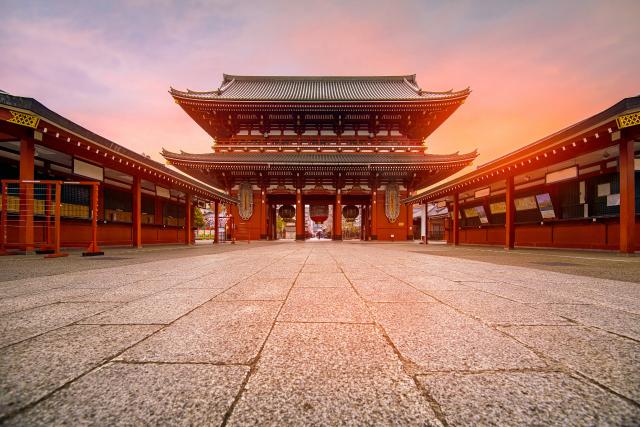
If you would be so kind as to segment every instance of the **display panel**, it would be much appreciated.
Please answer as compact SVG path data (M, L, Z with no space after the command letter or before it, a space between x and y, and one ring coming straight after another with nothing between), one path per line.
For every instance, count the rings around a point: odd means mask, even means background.
M506 212L506 204L505 200L500 202L495 202L490 204L490 212L493 214L502 214Z
M551 197L549 193L544 193L536 195L536 199L541 215L543 219L551 219L555 218L555 214L553 204L552 205Z
M514 204L516 209L516 211L521 211L537 209L537 206L536 201L534 196L530 196L526 197L518 198L514 200Z

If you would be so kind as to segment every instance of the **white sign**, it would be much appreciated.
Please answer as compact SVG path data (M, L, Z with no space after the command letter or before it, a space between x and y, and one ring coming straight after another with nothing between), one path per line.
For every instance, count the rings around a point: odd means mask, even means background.
M577 166L572 167L552 172L546 174L546 182L547 184L565 180L577 177Z
M601 184L598 184L597 189L597 197L602 197L607 196L611 194L610 183L605 183Z
M619 206L620 204L620 194L612 194L607 196L607 205L608 207L615 206Z
M169 189L164 188L156 185L156 195L160 197L169 198L170 198L170 193Z
M101 181L103 181L104 177L104 173L103 168L74 158L73 169L73 173L79 175Z

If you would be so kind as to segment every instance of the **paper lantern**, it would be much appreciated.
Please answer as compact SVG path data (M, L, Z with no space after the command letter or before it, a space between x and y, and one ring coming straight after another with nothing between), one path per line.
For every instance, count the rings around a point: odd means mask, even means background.
M353 221L357 218L359 214L359 210L357 206L351 205L347 205L343 207L342 214L344 218L348 221Z
M285 221L290 221L295 215L295 207L291 205L284 205L279 208L278 213L281 218Z
M325 222L328 218L328 205L310 205L310 217L314 222L319 224Z

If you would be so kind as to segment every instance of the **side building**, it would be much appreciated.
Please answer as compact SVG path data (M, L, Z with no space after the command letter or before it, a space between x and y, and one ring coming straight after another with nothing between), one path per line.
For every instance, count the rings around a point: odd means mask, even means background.
M432 203L440 207L448 207L449 216L445 222L446 238L450 244L478 244L501 245L508 249L515 247L548 247L615 250L628 253L640 250L640 148L640 96L624 99L604 111L479 167L472 172L404 200L405 205Z
M45 194L38 191L38 181L54 180L70 183L74 181L98 182L97 238L99 245L130 245L139 247L145 244L191 243L193 239L192 224L193 207L197 205L236 204L236 199L98 135L47 108L35 99L15 96L0 91L0 180L21 180L24 184L6 184L7 193L0 200L6 200L6 206L0 205L7 222L5 242L27 250L32 249L45 240L44 214ZM93 195L90 186L61 186L61 220L60 235L62 247L85 246L90 242L92 225L91 210Z

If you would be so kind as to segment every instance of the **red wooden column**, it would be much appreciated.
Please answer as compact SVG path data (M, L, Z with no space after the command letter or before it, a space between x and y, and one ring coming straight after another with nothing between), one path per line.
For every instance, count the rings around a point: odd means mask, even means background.
M452 223L453 231L453 237L452 242L455 246L459 245L459 194L455 193L453 196L453 219Z
M219 243L219 202L215 200L214 205L214 238L213 243Z
M634 155L634 139L630 139L620 142L620 155L619 160L620 178L620 253L634 253L637 243L635 233L635 220L636 216L635 207L635 178Z
M407 217L406 221L406 240L412 241L413 239L413 206L413 204L406 205L407 214L406 217ZM409 196L409 192L408 191L407 196L408 197Z
M34 183L20 185L19 230L20 242L25 245L24 249L29 251L34 249L34 230L33 226L34 204ZM20 144L20 149L19 180L34 180L35 143L32 139L22 138Z
M333 227L332 240L342 240L342 213L341 194L341 190L337 188L336 196L333 213Z
M504 246L506 250L514 249L515 235L515 216L514 193L514 179L512 175L506 179L506 187L505 202L506 206L505 219L505 242Z
M185 231L184 238L184 245L191 245L192 223L192 197L190 194L186 194L185 199L185 210L184 233Z
M304 206L302 203L302 197L301 190L299 187L296 191L296 240L305 240L304 223Z
M371 240L377 240L377 189L374 189L372 193L371 214L371 227L370 234Z
M261 221L260 226L260 240L267 240L267 207L268 209L267 200L267 191L266 187L261 187L261 195L260 218Z
M425 225L424 230L425 228L424 244L428 244L430 228L430 225L428 213L428 206L427 202L425 202L423 210L424 219Z
M134 176L132 188L133 206L133 210L132 214L133 218L132 225L132 246L135 248L142 248L142 234L141 195L141 180L142 180L140 176Z

